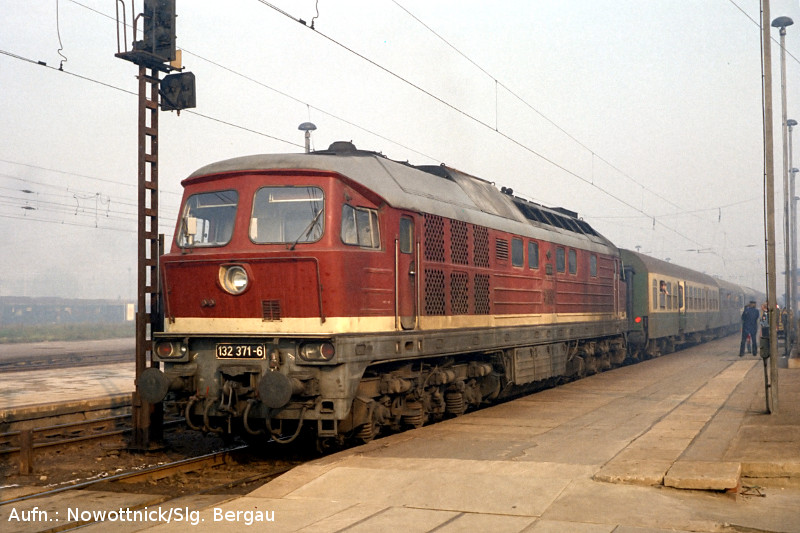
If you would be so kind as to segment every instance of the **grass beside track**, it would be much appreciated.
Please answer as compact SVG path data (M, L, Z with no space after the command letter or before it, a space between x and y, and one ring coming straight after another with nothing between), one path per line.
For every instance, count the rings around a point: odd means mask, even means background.
M0 326L0 344L23 343L50 341L63 341L94 340L131 337L135 337L135 327L132 323L99 324L93 323L79 324L21 325L12 325Z

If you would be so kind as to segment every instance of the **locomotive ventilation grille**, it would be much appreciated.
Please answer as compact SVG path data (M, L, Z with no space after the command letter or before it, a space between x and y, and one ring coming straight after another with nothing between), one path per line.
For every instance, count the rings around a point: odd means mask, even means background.
M497 260L501 262L507 262L509 254L508 241L503 239L495 239L496 256Z
M281 309L280 300L262 300L262 316L264 321L281 321Z
M428 261L441 262L445 262L444 241L444 221L442 217L435 215L426 214L424 226L425 246L425 259Z
M468 226L466 222L453 220L450 223L450 230L451 260L453 264L468 265L469 261L468 244Z
M425 269L425 311L427 315L445 315L445 276L443 270L433 269Z
M489 274L476 274L474 279L475 293L475 303L475 314L482 315L489 315L491 311L490 304L490 295Z
M455 315L461 315L469 313L469 297L468 274L464 272L452 272L450 276L451 282L450 290L451 302L451 312Z
M473 232L473 258L475 266L483 268L489 268L489 246L488 229L482 226L472 226Z

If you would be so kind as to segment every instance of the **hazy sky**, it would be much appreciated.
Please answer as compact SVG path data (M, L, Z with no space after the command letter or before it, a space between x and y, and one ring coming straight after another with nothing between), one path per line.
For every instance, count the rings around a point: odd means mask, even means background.
M161 231L171 239L181 191L180 181L197 168L213 161L246 154L302 151L303 136L296 126L309 119L317 125L312 144L321 149L336 140L352 140L357 146L416 164L443 163L489 180L545 205L569 207L617 244L756 288L764 287L763 169L759 3L755 0L522 0L518 1L424 0L232 0L226 1L178 0L178 43L186 69L197 75L197 109L160 115ZM115 0L0 0L0 122L4 129L0 150L0 220L6 236L0 243L0 295L129 298L135 294L136 240L137 66L114 57L118 47ZM800 117L800 1L772 0L771 16L790 15L798 24L787 29L788 117ZM773 29L776 198L779 273L783 271L781 116L778 31Z

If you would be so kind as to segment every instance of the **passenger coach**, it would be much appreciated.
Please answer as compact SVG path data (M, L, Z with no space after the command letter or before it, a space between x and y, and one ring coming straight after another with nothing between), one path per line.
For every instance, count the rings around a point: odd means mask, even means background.
M739 331L745 298L754 294L741 287L677 265L628 250L621 250L621 255L625 268L628 287L629 349L634 358L653 357L674 351L681 346L703 342Z

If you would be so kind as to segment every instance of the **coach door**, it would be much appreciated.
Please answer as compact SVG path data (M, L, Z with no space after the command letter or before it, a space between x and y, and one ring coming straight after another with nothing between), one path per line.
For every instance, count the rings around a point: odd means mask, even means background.
M678 300L679 322L679 332L682 333L686 329L687 321L687 313L686 290L686 281L678 281Z
M415 329L417 325L417 300L416 296L418 259L417 249L415 245L415 229L414 220L410 217L402 216L399 225L399 235L396 244L396 314L398 318L400 328L407 330Z

